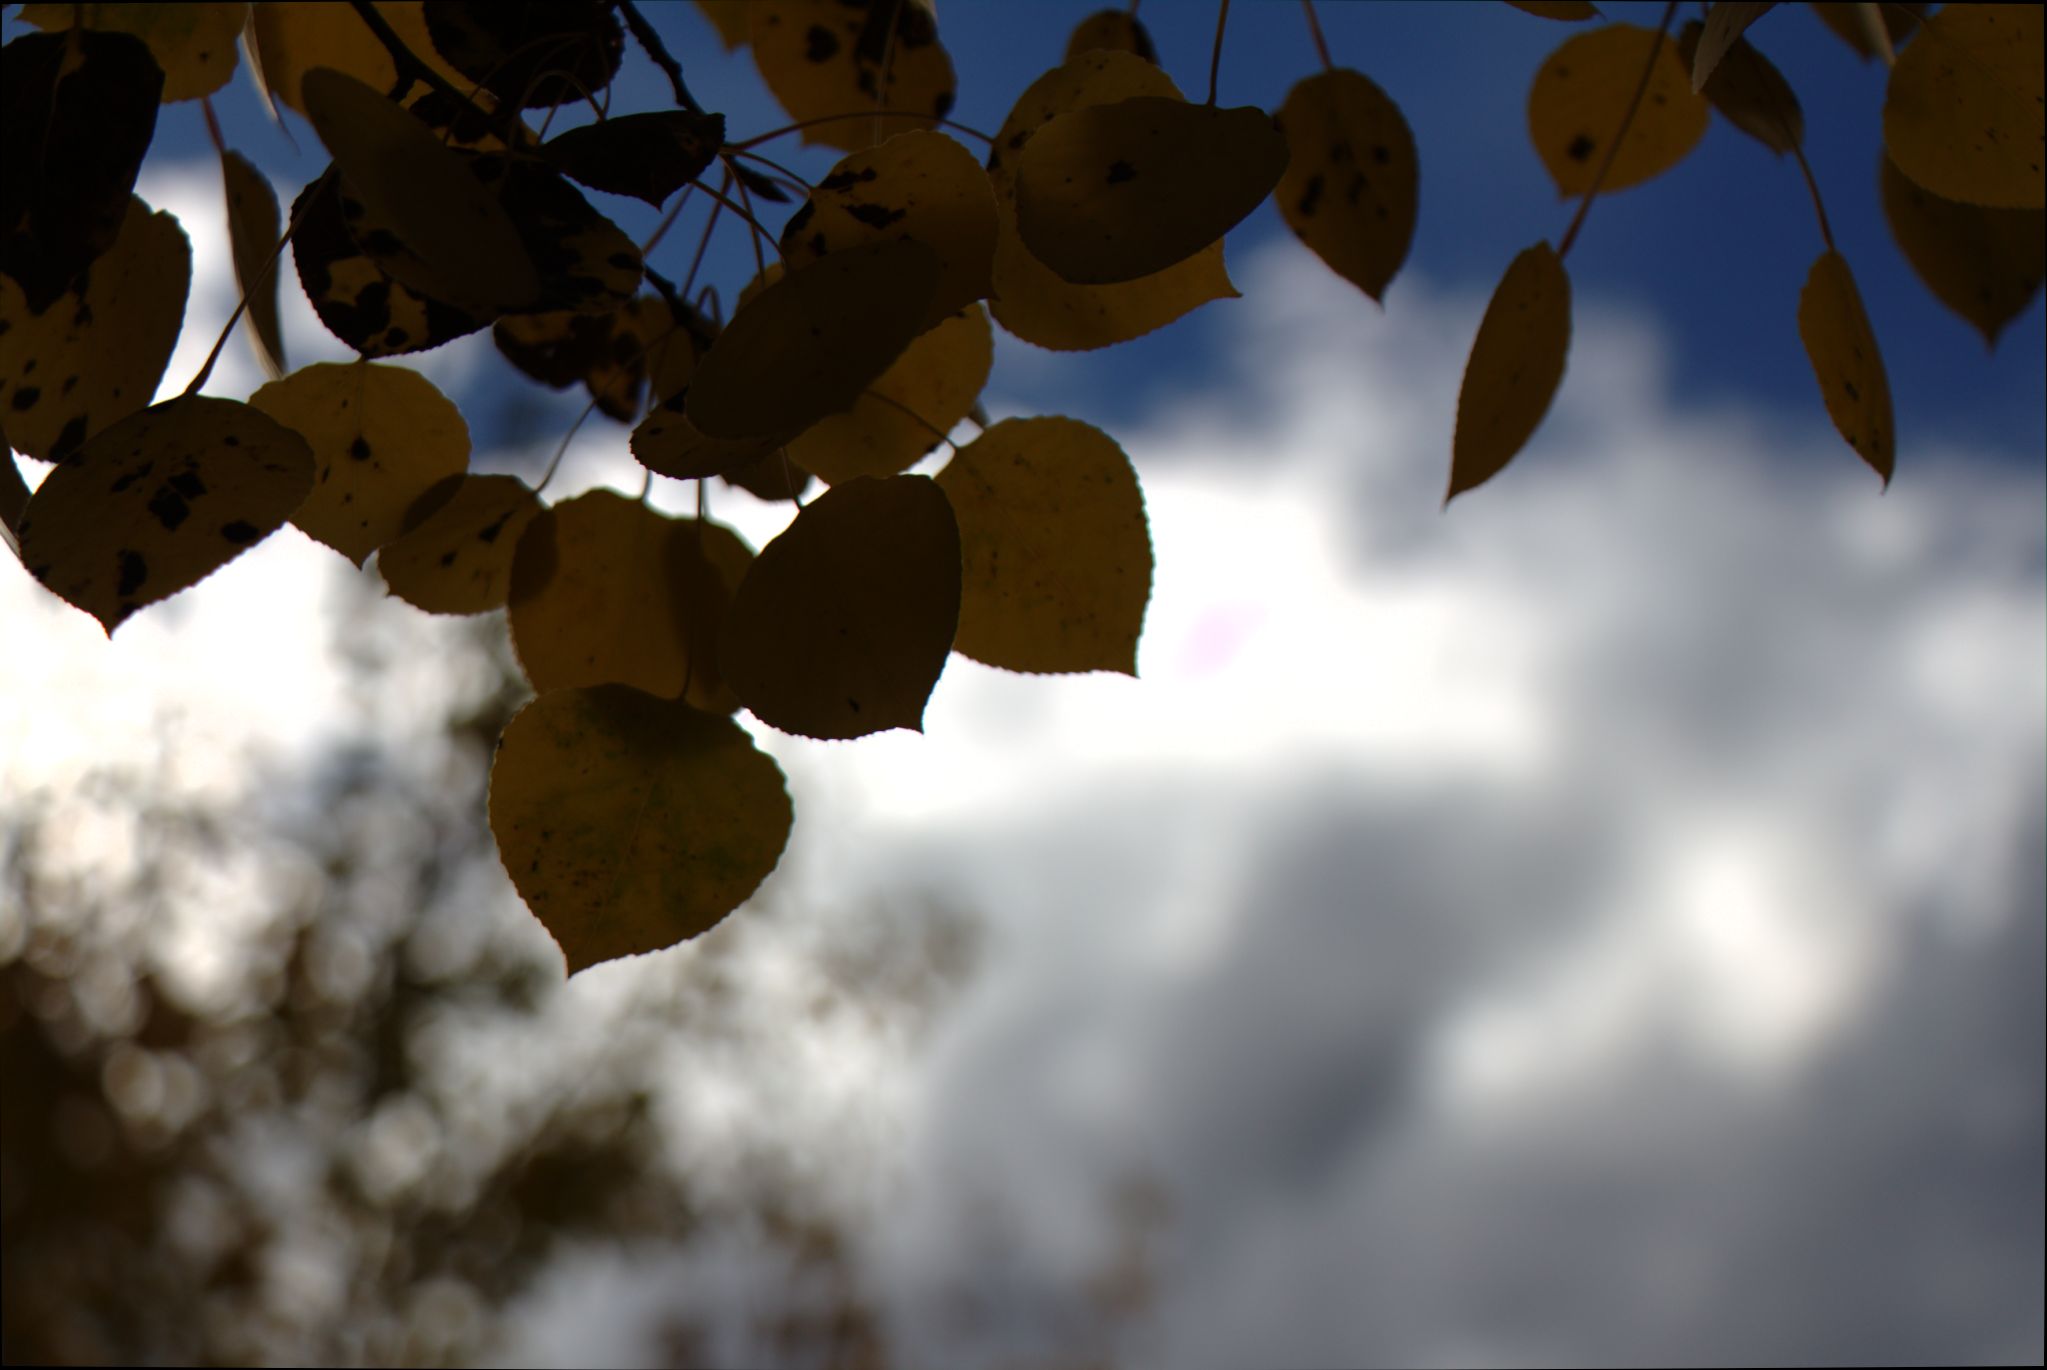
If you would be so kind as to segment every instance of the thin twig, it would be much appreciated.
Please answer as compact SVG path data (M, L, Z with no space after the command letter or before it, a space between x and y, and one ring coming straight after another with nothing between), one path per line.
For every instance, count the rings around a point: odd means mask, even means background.
M729 145L727 151L736 153L749 150L762 143L821 124L852 119L883 117L905 117L933 123L968 135L992 146L995 140L990 135L952 120L920 111L919 110L864 110L843 114L820 116L795 122Z
M540 494L554 477L574 436L596 407L597 401L593 394L558 446L540 481L534 488L534 495Z
M1308 28L1315 48L1326 71L1334 69L1329 50L1312 0L1301 0Z
M1209 72L1209 84L1206 105L1213 108L1216 104L1219 67L1222 53L1224 32L1230 6L1230 0L1219 0L1218 16Z
M302 215L319 196L324 182L336 175L331 164L300 199L289 222L262 268L255 275L254 285L259 285L271 275L286 245L290 243L301 222ZM195 394L208 379L234 327L248 307L249 295L244 289L236 306L199 370L181 394L187 396Z
M628 27L645 52L668 76L676 103L689 112L703 114L702 108L687 89L679 63L669 54L655 30L630 0L619 0L619 7L625 17Z
M1598 168L1574 216L1558 246L1557 255L1560 260L1567 255L1631 127L1654 71L1668 28L1676 13L1678 0L1669 0L1640 77L1615 136L1609 144Z
M957 447L946 433L921 415L893 397L877 389L871 388L864 392L865 396L875 399L897 410L931 433L938 441L956 452Z
M1791 149L1801 171L1813 202L1821 235L1826 248L1830 251L1835 251L1836 247L1819 189L1802 147L1794 142Z

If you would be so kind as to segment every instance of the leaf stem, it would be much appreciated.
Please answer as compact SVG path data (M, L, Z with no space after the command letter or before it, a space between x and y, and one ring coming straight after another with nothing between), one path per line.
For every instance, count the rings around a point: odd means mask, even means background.
M1592 180L1557 248L1557 255L1560 261L1567 255L1631 127L1651 79L1669 27L1677 11L1677 0L1668 1L1642 72L1615 136L1610 143Z
M640 252L643 260L662 239L677 220L687 203L691 192L696 188L693 182L684 186L682 192L647 239L640 246Z
M1314 7L1313 0L1302 0L1302 5L1308 29L1315 48L1326 72L1334 69L1333 64L1323 31Z
M1230 8L1230 0L1219 0L1217 24L1212 50L1206 106L1213 108L1216 104L1219 69L1223 47L1224 31Z
M1818 185L1801 146L1794 142L1791 149L1800 169L1814 205L1820 233L1826 248L1830 251L1837 251Z
M934 436L937 442L956 452L957 447L947 434L923 416L888 394L870 387L863 395L877 400L895 409L922 427Z
M421 82L471 110L488 125L496 123L491 113L486 111L416 56L368 0L349 0L350 7L372 32L391 58L398 76L401 80Z
M289 223L251 285L258 285L271 276L286 245L291 242L305 210L317 199L322 183L336 174L332 163L300 200ZM235 325L246 311L249 301L248 292L243 290L236 306L197 373L181 393L181 397L194 395L208 379Z
M704 258L716 224L725 207L725 202L721 199L713 206L679 294L686 300L694 283ZM731 185L731 174L728 169L725 187Z
M646 54L668 77L676 103L685 110L701 115L705 112L687 88L680 65L666 49L656 31L631 0L619 0L619 7L633 36Z
M533 493L538 496L553 479L575 435L596 407L597 401L594 395L587 403L559 444Z

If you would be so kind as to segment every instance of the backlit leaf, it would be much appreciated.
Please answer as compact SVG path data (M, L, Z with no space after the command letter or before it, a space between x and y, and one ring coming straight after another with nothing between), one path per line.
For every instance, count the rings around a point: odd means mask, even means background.
M647 377L648 355L672 327L665 302L642 296L606 313L588 314L565 311L509 316L497 322L492 333L500 352L526 374L557 389L579 383L584 384L602 412L624 423L639 418L641 393Z
M2043 97L2043 7L2038 4L1949 4L1938 10L1892 69L1884 109L1884 139L1891 161L1917 184L1945 199L2001 208L2036 209L2047 207L2047 97Z
M127 216L113 247L90 267L78 285L39 313L32 310L15 280L0 275L0 411L15 449L44 460L59 461L109 425L146 407L153 397L180 333L191 274L191 251L183 229L168 211L152 212L140 199L130 198Z
M502 861L521 897L562 948L570 974L610 959L663 949L707 931L747 899L778 863L793 818L781 771L734 721L620 686L546 692L523 708L505 729L491 771L489 816Z
M784 442L827 415L847 408L898 358L927 323L928 305L941 273L937 254L914 240L897 239L836 251L782 277L744 304L698 363L684 412L706 436Z
M25 33L8 42L0 55L0 110L10 147L0 162L0 271L19 284L32 309L41 312L70 287L78 273L111 247L123 227L138 169L153 137L163 77L144 42L126 33L88 31L76 34Z
M1089 16L1080 23L1069 38L1064 57L1069 60L1080 53L1101 50L1127 52L1156 65L1157 59L1155 47L1147 30L1134 13L1118 10L1103 10Z
M349 5L328 0L267 0L251 5L250 24L245 34L256 51L262 79L276 101L303 115L307 112L301 89L305 73L314 67L328 67L349 74L377 91L388 91L396 80L396 70L381 43ZM433 48L420 0L377 0L375 8L415 57L445 76L460 81L461 77Z
M1289 147L1288 168L1274 192L1280 212L1294 233L1334 271L1378 301L1407 255L1418 209L1418 159L1411 132L1397 105L1374 83L1357 71L1339 69L1311 75L1294 86L1276 119Z
M720 479L730 487L740 489L765 502L795 502L807 494L812 483L811 474L788 459L784 448L769 449L738 465L720 472Z
M1102 431L1075 420L1052 417L1004 420L961 449L937 478L958 519L963 571L959 626L953 649L987 664L1024 672L1136 671L1136 648L1151 587L1153 561L1145 512L1135 473L1121 448Z
M721 114L697 114L683 109L625 115L570 130L545 143L542 151L561 172L592 188L642 199L658 207L682 186L697 178L715 160L725 138L725 121Z
M1935 296L1978 329L1990 346L2008 323L2026 309L2040 289L2047 266L2047 214L2039 210L1994 209L1942 199L1912 182L1885 159L1881 175L1882 201L1892 235L1922 281Z
M930 450L969 413L989 374L993 359L992 329L983 308L976 304L919 337L849 410L823 419L787 445L790 459L832 485L862 476L886 477L903 471Z
M1691 87L1696 92L1702 92L1717 67L1733 46L1742 39L1747 29L1774 6L1769 0L1715 0L1708 10L1693 43L1680 51L1691 74Z
M1808 7L1866 62L1879 54L1871 42L1862 11L1874 8L1889 45L1894 51L1900 49L1916 32L1930 5L1910 0L1906 3L1885 0L1882 4L1872 6L1860 3L1813 3Z
M1217 108L1165 97L1140 97L1063 114L1038 129L1020 154L1016 169L1018 232L1031 253L1065 279L1084 284L1112 284L1152 275L1214 242L1261 203L1287 168L1288 147L1269 115L1257 107Z
M997 226L995 204L988 178L974 157L954 139L939 133L910 131L840 160L785 225L780 244L790 270L849 247L899 239L916 240L931 249L939 261L939 274L926 321L932 325L989 294Z
M528 309L592 312L614 309L632 300L644 280L639 248L615 223L594 209L565 177L534 158L462 153L481 182L496 196L518 233L539 278L539 293Z
M1549 408L1563 374L1571 334L1570 282L1555 252L1546 241L1523 251L1512 263L1492 297L1470 354L1459 394L1448 501L1496 476L1527 443Z
M1888 484L1895 468L1895 430L1887 380L1875 339L1849 268L1839 253L1829 250L1814 262L1800 296L1798 315L1800 335L1818 380L1829 416L1842 437Z
M292 251L301 285L320 320L336 337L366 357L380 357L430 349L484 327L488 320L448 302L416 292L384 271L350 234L338 177L319 177L301 193L293 211L299 225L292 238Z
M552 507L533 520L520 537L513 562L509 617L513 644L526 675L537 691L607 683L626 684L666 698L682 697L693 681L704 683L715 659L717 633L729 592L704 560L702 533L689 521L670 518L613 491L598 489Z
M1178 89L1162 69L1129 53L1097 50L1082 53L1035 81L1021 96L1002 127L989 156L988 172L997 197L999 219L991 312L996 322L1025 341L1056 350L1086 350L1123 342L1160 328L1210 300L1238 295L1225 270L1220 240L1186 260L1146 278L1109 286L1073 285L1033 257L1017 235L1014 207L1014 164L1038 128L1062 113L1139 96L1179 97Z
M165 76L161 98L165 103L197 98L218 90L227 82L237 63L236 40L245 25L249 6L245 3L157 3L44 3L23 5L19 18L53 33L69 29L82 9L88 29L129 33L145 42Z
M802 141L822 143L848 151L859 150L910 129L936 127L936 119L951 112L957 86L950 59L938 39L935 21L927 7L898 0L757 0L749 6L749 36L761 76L792 121L825 120L803 128ZM871 117L868 110L914 111L919 117Z
M1726 120L1780 155L1801 145L1804 129L1802 110L1791 87L1775 66L1745 39L1736 39L1722 56L1702 90L1705 97ZM1700 39L1701 25L1688 22L1678 38L1679 57L1689 61Z
M279 204L269 182L242 154L224 148L221 154L231 251L239 289L248 301L246 315L258 360L273 379L283 374L286 367L278 305L276 251L281 233Z
M299 529L360 565L372 551L400 535L408 511L432 487L467 470L470 451L469 430L458 409L424 377L409 368L360 362L313 364L257 390L248 403L306 439L316 462L313 489L291 520Z
M474 614L505 606L509 595L514 550L528 523L544 509L529 486L509 475L468 475L424 495L408 515L406 531L378 551L378 570L393 594L425 611L448 614Z
M623 33L611 6L594 0L552 0L548 3L514 0L427 0L423 11L433 50L468 79L457 86L465 92L479 84L500 100L535 109L580 100L605 88L618 69L623 52Z
M101 433L53 469L31 498L18 526L22 557L30 572L58 595L97 617L109 634L136 610L196 583L281 526L304 498L312 482L312 457L303 439L245 403L202 396L183 396L129 416Z
M726 679L757 718L783 731L819 738L849 738L897 727L921 730L924 707L952 644L960 610L961 571L959 531L947 498L931 480L918 476L896 476L886 480L859 479L833 487L802 509L788 529L761 549L734 599L720 655Z
M391 224L406 247L424 261L433 274L437 296L466 309L504 312L536 304L540 293L540 278L508 211L471 171L463 156L448 147L417 118L356 78L317 65L301 81L307 112L350 192L379 218Z
M1575 22L1598 17L1600 12L1587 0L1505 0L1513 7L1535 16L1558 21Z
M1563 197L1585 193L1619 131L1631 99L1654 50L1652 76L1626 136L1601 187L1606 192L1640 184L1675 166L1697 144L1708 123L1708 104L1691 90L1688 71L1670 43L1661 42L1656 31L1627 24L1609 24L1573 37L1552 53L1537 73L1528 102L1529 128L1537 152Z

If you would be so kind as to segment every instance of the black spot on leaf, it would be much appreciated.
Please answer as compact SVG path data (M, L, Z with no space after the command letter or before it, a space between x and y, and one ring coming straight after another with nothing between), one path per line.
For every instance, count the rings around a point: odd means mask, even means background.
M1573 139L1566 150L1566 155L1575 161L1584 162L1595 149L1596 145L1588 135L1582 133Z
M143 556L131 550L122 550L118 555L118 570L117 593L124 598L131 595L141 587L147 577L147 567Z
M1106 179L1108 184L1122 184L1137 179L1137 171L1126 161L1118 160L1110 166Z
M261 536L260 530L245 521L237 520L224 524L220 530L221 536L230 542L239 545L246 545L255 541Z
M174 530L184 522L189 513L189 507L185 499L169 486L160 486L151 497L147 507L149 511L166 530Z
M813 25L806 34L806 60L816 63L826 62L833 58L840 49L839 39L831 31L819 25Z

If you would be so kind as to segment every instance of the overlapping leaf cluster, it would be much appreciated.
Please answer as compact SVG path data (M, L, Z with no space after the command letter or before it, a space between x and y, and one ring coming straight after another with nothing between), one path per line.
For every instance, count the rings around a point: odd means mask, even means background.
M745 900L779 860L793 816L779 770L731 715L818 739L916 727L951 652L1019 672L1133 671L1153 569L1143 501L1132 465L1109 435L1070 418L983 419L995 325L1041 347L1078 351L1124 343L1235 291L1223 263L1223 235L1269 197L1304 245L1376 301L1405 262L1419 205L1416 143L1398 107L1372 79L1328 60L1273 112L1186 100L1133 15L1105 11L1079 26L1061 63L1027 85L981 158L947 121L957 82L930 6L911 0L712 0L702 5L728 50L746 49L794 124L748 140L694 100L652 24L628 2L34 5L4 54L8 150L0 225L0 412L12 448L56 466L31 497L10 460L0 472L0 523L31 573L107 627L202 578L287 522L382 575L393 592L430 613L504 611L535 698L503 732L489 810L507 871L575 969L693 937ZM1678 35L1612 24L1572 37L1537 72L1528 110L1534 148L1564 194L1582 197L1569 232L1516 258L1480 326L1458 406L1450 495L1496 475L1537 428L1562 378L1571 324L1566 257L1593 196L1660 175L1699 141L1711 107L1774 151L1803 159L1796 97L1743 33L1769 6L1718 4ZM1918 28L1891 75L1883 203L1902 247L1936 293L1993 337L2040 285L2040 6L1951 6ZM181 325L191 254L177 223L132 194L161 101L205 97L233 71L237 36L266 99L306 117L331 160L283 213L248 159L221 144L234 265L269 382L244 403L186 392L151 405ZM475 472L460 410L399 358L486 328L511 364L549 387L584 386L652 480L723 481L797 506L786 530L757 550L708 515L676 519L611 489L553 502L514 475ZM1895 443L1877 344L1821 213L1822 253L1797 310L1829 414L1854 449L1889 479ZM755 236L762 265L728 317L659 271L583 189L679 209L694 194ZM358 362L289 368L275 296L287 243L300 289ZM670 78L674 109L611 113L608 93L631 38ZM1847 38L1887 54L1912 35L1878 6L1821 6ZM783 132L846 154L813 186L757 150ZM525 115L585 104L596 120L548 137ZM1589 19L1591 5L1520 4L1550 19Z

